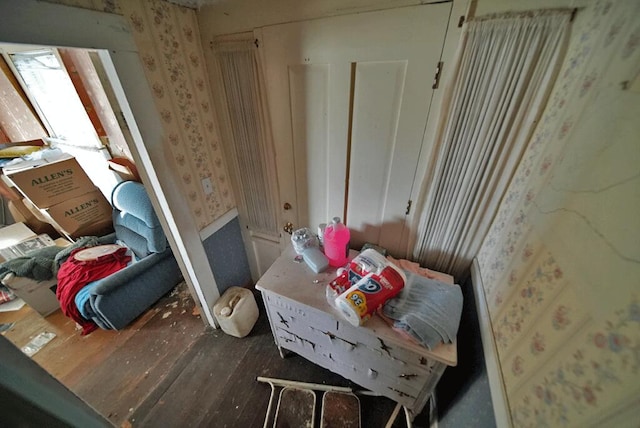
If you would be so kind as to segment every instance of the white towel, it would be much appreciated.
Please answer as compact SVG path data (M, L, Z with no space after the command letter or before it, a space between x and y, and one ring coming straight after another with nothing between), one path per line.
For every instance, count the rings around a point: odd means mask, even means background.
M383 314L394 321L394 327L403 329L431 350L441 342L450 343L456 338L461 316L463 299L461 290L458 284L451 285L405 271L407 278L404 288L398 296L386 302L383 308Z

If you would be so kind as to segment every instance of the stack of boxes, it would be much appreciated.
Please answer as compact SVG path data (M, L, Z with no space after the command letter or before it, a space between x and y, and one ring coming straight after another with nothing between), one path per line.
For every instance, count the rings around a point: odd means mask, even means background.
M33 309L44 317L60 308L56 295L56 291L57 279L54 277L50 279L39 281L25 277L16 276L14 273L10 272L3 275L0 281L7 287L12 290L15 295L22 299ZM54 242L45 236L38 236L23 223L18 222L0 229L0 252L2 261L8 260L21 255L14 253L13 248L22 247L25 243L39 241L43 245L65 245L58 241ZM25 250L28 248L21 248L21 250Z
M27 162L3 169L4 178L10 186L14 186L21 194L22 200L13 202L14 207L19 206L17 210L27 215L31 214L40 222L51 225L60 235L70 240L89 235L99 236L109 233L113 230L111 214L112 208L108 201L88 177L75 158L68 156L54 160L43 160L35 162Z

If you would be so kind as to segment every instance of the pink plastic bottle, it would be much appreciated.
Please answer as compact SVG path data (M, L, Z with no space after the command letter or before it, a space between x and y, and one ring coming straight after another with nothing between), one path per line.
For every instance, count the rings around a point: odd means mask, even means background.
M324 252L329 261L330 266L341 267L347 263L349 251L350 233L349 229L341 222L339 217L334 217L329 225L326 226L324 234Z

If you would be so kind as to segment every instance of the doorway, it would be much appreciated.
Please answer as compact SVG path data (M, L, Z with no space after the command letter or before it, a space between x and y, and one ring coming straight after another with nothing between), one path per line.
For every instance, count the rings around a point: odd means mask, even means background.
M10 17L0 29L0 42L49 46L67 46L96 49L110 81L133 139L132 154L149 192L151 200L169 240L192 295L202 311L202 318L208 325L215 325L208 302L216 300L218 292L198 231L194 223L183 193L168 172L172 170L164 155L164 139L162 123L157 110L148 107L154 103L143 69L138 51L124 18L120 16L32 0L20 1L4 1L0 3L0 15ZM174 353L181 347L171 347Z
M21 1L11 0L0 3L0 14L12 17L0 29L0 42L49 46L63 46L90 49L97 51L122 113L122 117L132 138L131 152L154 207L191 293L202 311L203 319L210 326L216 326L211 307L220 295L196 224L185 193L172 173L176 170L165 155L168 135L164 135L163 121L157 110L148 106L156 104L145 74L138 47L123 16L32 0Z

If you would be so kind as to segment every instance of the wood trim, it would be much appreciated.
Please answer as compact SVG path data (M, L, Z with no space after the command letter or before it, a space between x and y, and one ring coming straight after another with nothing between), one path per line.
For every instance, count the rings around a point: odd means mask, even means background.
M102 12L35 0L3 0L0 4L1 15L12 19L5 19L2 26L2 42L9 43L54 46L75 47L91 49L97 48L120 51L134 52L138 51L128 25L123 16ZM73 27L73 31L68 30Z
M204 228L200 232L200 237L202 241L206 240L238 216L238 209L234 208L224 214L213 222Z
M72 425L90 427L108 427L113 426L107 419L52 376L33 360L27 357L13 344L6 338L2 336L0 340L0 370L3 374L0 378L0 387L3 403L3 410L7 409L8 414L3 415L3 421L9 426L29 425L37 426L44 425L61 426Z
M350 65L350 83L349 100L348 123L347 139L346 158L345 188L344 197L344 206L342 219L343 224L347 225L347 218L350 182L352 141L354 108L355 93L356 75L356 71L357 63L353 61Z
M163 137L159 113L147 107L153 104L153 99L148 85L144 84L144 73L138 52L114 51L101 50L99 55L115 95L119 102L133 140L131 151L153 205L163 226L169 231L168 238L191 293L201 308L205 322L212 327L217 327L212 308L220 293L199 235L183 195L169 175L157 173L169 169L162 153Z
M10 142L10 140L6 134L3 128L1 122L0 124L0 143L5 143Z
M496 345L493 333L480 272L479 264L477 258L474 258L471 268L471 274L476 307L477 309L484 356L487 372L496 424L499 427L513 427L510 414L507 395L503 380L498 357Z

